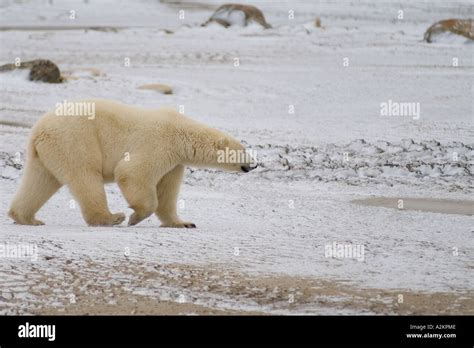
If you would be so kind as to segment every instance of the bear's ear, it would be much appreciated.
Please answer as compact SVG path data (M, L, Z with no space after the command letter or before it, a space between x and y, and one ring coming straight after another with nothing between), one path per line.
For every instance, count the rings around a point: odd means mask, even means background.
M228 139L224 138L222 138L217 141L217 145L218 149L222 149L223 151L227 146L228 148L229 143Z

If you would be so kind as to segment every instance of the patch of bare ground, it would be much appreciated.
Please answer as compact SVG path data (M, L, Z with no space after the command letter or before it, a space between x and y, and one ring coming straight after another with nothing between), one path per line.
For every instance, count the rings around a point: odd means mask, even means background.
M45 315L65 314L92 315L254 315L281 314L323 314L338 313L420 315L470 315L474 314L474 292L434 292L430 293L392 289L366 289L340 281L272 275L266 276L247 275L233 270L227 270L221 265L210 265L206 267L178 264L163 264L145 265L136 261L111 265L88 261L83 266L71 261L62 267L62 275L42 275L29 285L30 301L27 313ZM15 308L15 301L25 301L25 297L14 294L7 299L10 308ZM35 268L36 274L41 269Z

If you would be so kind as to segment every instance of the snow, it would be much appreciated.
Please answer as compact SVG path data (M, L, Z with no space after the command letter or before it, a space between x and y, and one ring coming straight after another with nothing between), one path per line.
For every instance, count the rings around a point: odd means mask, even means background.
M58 102L88 98L107 98L147 107L184 106L186 115L235 135L256 152L261 167L244 175L188 168L181 192L180 216L198 226L195 230L161 229L155 216L134 227L87 228L69 191L64 187L36 215L47 224L39 227L13 225L6 213L21 176L28 128L0 124L0 244L38 244L39 260L2 258L0 273L0 314L36 313L43 308L66 308L71 294L77 294L77 306L88 296L109 296L112 304L119 290L164 301L177 301L182 294L187 302L224 309L283 314L363 314L377 312L367 303L361 307L339 306L340 297L334 294L307 297L298 279L327 281L365 291L404 293L453 293L473 299L473 216L397 210L353 204L352 200L370 197L408 197L472 200L474 160L472 85L473 77L473 45L461 40L445 40L428 44L422 41L424 31L438 19L473 17L470 1L398 2L338 1L242 1L260 7L272 29L257 26L224 28L218 25L199 27L222 2L88 1L4 1L0 3L1 28L0 35L0 64L45 57L57 63L62 71L73 71L75 78L62 85L27 81L26 70L0 74L1 101L0 120L29 125ZM364 245L364 260L325 258L325 246L335 243ZM404 116L381 116L380 105L390 101L420 103L420 119ZM111 211L132 213L115 184L106 187ZM173 87L172 96L137 89L141 84L162 83ZM257 279L290 277L296 286L277 283L277 292ZM118 32L90 30L95 26L117 26ZM284 299L295 293L296 303L290 307ZM323 28L315 28L312 22L320 16ZM295 19L288 19L288 10L295 10ZM404 10L404 20L397 19L400 8ZM183 20L178 19L181 8L186 12ZM103 75L86 73L97 68ZM75 10L75 20L70 19L70 10ZM391 307L383 313L397 312Z

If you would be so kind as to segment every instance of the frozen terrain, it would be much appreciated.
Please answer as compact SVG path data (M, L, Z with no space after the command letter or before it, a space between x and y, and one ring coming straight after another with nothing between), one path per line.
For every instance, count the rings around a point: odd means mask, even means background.
M423 313L474 314L474 220L472 215L434 213L354 204L353 200L374 197L438 198L471 201L474 190L473 45L453 36L431 44L422 41L424 31L438 19L474 17L471 1L281 1L254 1L274 28L201 26L222 2L124 1L4 1L0 2L0 64L41 58L50 59L77 78L60 85L29 82L25 71L0 73L0 251L8 246L33 246L33 257L0 257L0 314L71 313L219 314L224 313L308 314L391 314ZM180 215L199 227L192 230L163 229L155 216L134 227L87 228L69 191L64 187L37 214L47 225L38 227L15 226L5 213L20 180L29 126L58 102L92 97L114 99L146 107L183 106L186 115L233 134L255 150L261 166L246 175L188 168L180 197ZM381 116L381 104L392 102L419 103L419 115ZM111 211L132 213L117 187L106 186ZM360 257L330 257L326 250L334 244L364 248ZM151 83L165 83L174 89L172 96L136 88ZM321 18L322 29L313 25L315 18ZM88 68L98 69L102 74L87 74Z

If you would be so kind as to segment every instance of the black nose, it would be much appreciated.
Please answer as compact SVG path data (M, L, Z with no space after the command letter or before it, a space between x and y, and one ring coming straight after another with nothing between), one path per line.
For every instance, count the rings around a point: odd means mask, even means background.
M247 165L241 166L241 170L244 172L248 172L256 168L257 167L256 163L255 165Z

